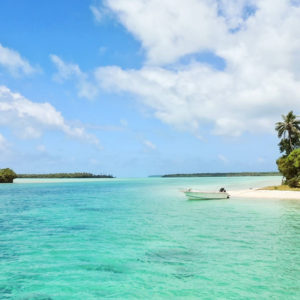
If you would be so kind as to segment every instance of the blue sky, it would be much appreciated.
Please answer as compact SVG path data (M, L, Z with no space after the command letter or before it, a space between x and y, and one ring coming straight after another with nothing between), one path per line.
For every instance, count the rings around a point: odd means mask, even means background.
M225 1L193 0L182 1L176 0L150 0L64 1L2 0L0 4L0 152L0 167L10 167L20 173L64 172L82 171L111 174L121 177L144 176L155 174L200 172L267 171L277 170L275 161L279 154L274 124L282 115L293 109L297 114L300 109L299 93L300 75L299 6L290 1L250 0Z

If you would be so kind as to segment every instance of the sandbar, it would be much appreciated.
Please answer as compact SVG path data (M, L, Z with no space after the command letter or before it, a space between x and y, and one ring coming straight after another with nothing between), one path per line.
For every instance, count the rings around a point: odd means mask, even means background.
M254 198L259 199L257 198L264 199L296 199L300 200L300 191L293 191L267 190L263 190L252 188L254 189L234 190L228 191L228 195L229 194L231 198Z

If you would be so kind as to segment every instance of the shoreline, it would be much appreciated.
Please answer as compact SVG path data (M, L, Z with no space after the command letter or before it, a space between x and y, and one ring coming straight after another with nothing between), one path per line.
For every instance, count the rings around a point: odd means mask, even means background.
M230 196L230 198L243 198L264 199L284 199L289 200L291 199L296 200L300 200L300 191L291 191L271 190L262 190L259 188L252 188L254 189L233 190L227 192Z

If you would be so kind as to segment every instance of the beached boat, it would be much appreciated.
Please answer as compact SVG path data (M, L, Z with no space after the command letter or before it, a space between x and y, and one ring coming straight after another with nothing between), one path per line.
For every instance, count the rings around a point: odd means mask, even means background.
M184 193L188 198L190 200L204 200L223 199L227 199L229 198L229 194L225 191L227 190L216 192L208 192L196 190L188 189L184 191Z

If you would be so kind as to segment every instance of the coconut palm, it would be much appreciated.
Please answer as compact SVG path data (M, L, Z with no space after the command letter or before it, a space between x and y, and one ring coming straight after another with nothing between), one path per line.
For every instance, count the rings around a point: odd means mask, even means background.
M296 146L299 146L300 142L300 120L298 120L296 115L293 114L293 111L290 111L286 116L282 115L283 122L277 122L275 128L278 133L278 137L281 138L283 137L279 145L281 146L281 150L285 150L287 155L294 150Z

